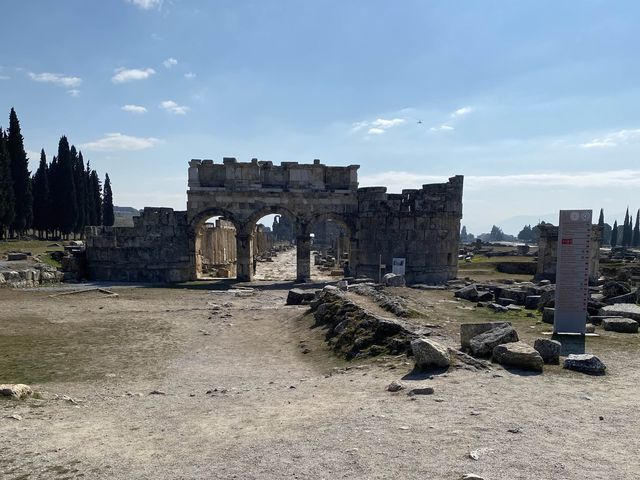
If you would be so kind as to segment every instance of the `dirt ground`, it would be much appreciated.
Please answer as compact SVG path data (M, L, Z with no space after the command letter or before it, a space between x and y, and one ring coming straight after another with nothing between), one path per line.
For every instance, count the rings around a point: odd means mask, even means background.
M309 479L457 479L470 472L488 479L640 479L639 434L640 356L637 337L599 331L603 336L587 339L586 351L598 354L608 364L608 375L596 378L550 366L543 375L526 375L497 367L487 373L454 368L428 376L410 375L412 364L404 357L371 359L347 364L326 350L322 331L315 329L305 307L284 306L289 284L259 280L255 292L237 292L229 282L200 283L176 288L113 288L118 298L96 292L54 297L54 290L0 290L0 383L29 383L43 398L24 401L0 400L0 477L8 479L279 479L286 478ZM453 300L452 293L391 289L423 312L422 321L439 325L435 339L456 346L460 322L504 318ZM531 341L547 327L520 313L507 314L525 341ZM408 389L432 385L435 395L408 397ZM394 379L408 388L394 394L385 389ZM478 449L477 461L468 456Z

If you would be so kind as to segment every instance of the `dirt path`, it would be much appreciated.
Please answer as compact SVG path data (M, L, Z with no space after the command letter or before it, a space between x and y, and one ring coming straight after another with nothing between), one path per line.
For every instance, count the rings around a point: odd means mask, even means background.
M430 379L401 379L412 369L406 359L375 359L342 369L346 365L324 348L323 332L313 329L304 307L284 307L287 291L267 288L252 295L202 290L122 288L117 299L94 293L52 298L45 292L0 290L0 383L23 381L44 392L44 399L24 402L0 400L0 477L10 479L65 478L154 479L198 478L243 479L322 478L385 479L456 479L474 471L486 479L640 479L638 398L640 357L637 349L608 354L609 375L600 378L551 372L536 376L522 376L499 369L484 374L456 368ZM409 387L434 386L435 395L408 397L406 391L390 394L385 387L395 379ZM420 292L427 303L440 301L429 292ZM481 449L479 460L469 458L469 451ZM458 339L444 335L441 339L453 345Z

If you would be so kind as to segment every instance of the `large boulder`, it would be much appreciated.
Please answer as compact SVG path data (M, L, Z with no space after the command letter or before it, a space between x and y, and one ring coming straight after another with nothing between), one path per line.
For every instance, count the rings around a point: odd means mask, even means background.
M535 340L533 348L539 353L543 360L545 364L559 364L559 359L562 345L559 341L545 338L541 338Z
M622 303L623 304L608 305L601 308L598 312L599 316L603 316L612 317L617 316L626 318L630 318L637 321L640 321L640 306L634 304L630 304Z
M4 396L11 397L15 399L23 399L28 397L33 394L32 388L27 385L23 384L0 384L0 396Z
M617 297L623 295L627 294L631 292L631 288L627 283L615 281L609 281L603 285L603 294L605 298Z
M411 341L411 346L417 369L444 368L449 366L451 362L451 357L447 348L440 344L432 340L424 338L419 338Z
M628 303L635 304L638 299L638 291L639 290L635 289L630 292L625 294L613 297L606 298L604 303L613 305L614 304L621 304Z
M516 342L519 340L518 335L514 328L510 325L504 325L490 330L473 337L470 342L470 348L473 355L482 357L491 355L496 346L507 343Z
M601 375L605 373L606 367L604 363L597 357L591 354L571 354L565 359L563 368L593 375Z
M555 310L554 308L546 307L543 309L542 320L543 322L549 324L554 324Z
M307 304L314 300L316 294L316 290L305 290L297 288L289 290L286 302L287 305L300 305Z
M383 280L384 285L390 287L405 287L406 283L404 275L400 275L392 273L388 273L384 275Z
M454 292L454 297L474 302L478 301L479 293L475 284L471 284L460 289Z
M472 338L480 334L501 326L509 326L512 324L509 322L486 322L482 323L475 323L461 324L460 326L461 348L464 350L470 348L470 342Z
M543 359L536 349L522 342L515 342L498 345L493 349L493 360L501 365L540 372L542 372L544 363Z
M607 318L602 321L602 325L605 331L612 331L622 333L638 333L638 329L639 325L637 321L627 318Z

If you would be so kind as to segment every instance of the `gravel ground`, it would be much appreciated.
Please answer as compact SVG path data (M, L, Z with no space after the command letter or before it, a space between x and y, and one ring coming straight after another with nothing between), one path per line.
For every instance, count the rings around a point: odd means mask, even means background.
M325 349L322 330L314 329L304 307L284 307L287 291L263 281L255 292L218 291L204 288L116 288L118 298L94 292L50 298L51 291L0 290L0 383L28 383L41 393L42 398L25 401L0 400L0 477L9 479L68 478L113 479L337 479L457 479L470 472L491 479L640 479L638 407L640 355L637 346L616 334L588 340L588 346L610 366L606 377L591 377L553 367L542 375L524 375L497 368L487 373L455 368L432 377L410 375L411 365L406 358L379 358L347 364ZM428 321L443 323L440 341L455 346L458 322L471 320L474 313L446 300L448 292L393 290L429 310ZM409 397L406 393L410 388L433 386L434 395ZM396 393L386 392L386 386L396 380L407 387Z

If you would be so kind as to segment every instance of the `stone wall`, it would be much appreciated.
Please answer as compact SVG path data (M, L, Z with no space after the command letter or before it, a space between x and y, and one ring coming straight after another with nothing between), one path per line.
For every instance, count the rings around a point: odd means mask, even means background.
M185 281L190 279L192 269L187 231L187 214L183 211L175 211L169 208L156 208L146 207L140 217L134 217L134 227L86 227L86 248L88 272L90 279L130 282L146 282L159 283Z
M358 190L359 212L357 222L357 256L355 260L357 274L367 276L377 280L379 273L379 262L386 266L385 272L391 272L392 258L406 258L406 279L408 283L439 283L456 277L460 226L460 220L462 216L462 198L463 176L454 176L446 183L441 184L423 185L422 189L405 190L400 194L388 194L385 187L362 188Z
M231 222L221 219L217 219L215 224L205 224L199 233L197 253L200 257L201 267L201 273L206 276L221 277L235 277L237 257L236 248L236 231L234 226Z
M559 231L559 227L548 224L539 225L540 231L540 237L538 245L538 257L535 280L549 280L555 283L556 276L557 256L557 247ZM599 275L599 250L601 245L602 235L602 229L597 225L592 225L591 245L589 265L589 282L594 285Z

